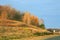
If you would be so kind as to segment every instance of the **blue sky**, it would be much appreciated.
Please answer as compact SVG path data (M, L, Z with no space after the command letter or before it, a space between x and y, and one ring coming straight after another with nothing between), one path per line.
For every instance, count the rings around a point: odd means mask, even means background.
M10 5L11 7L16 8L16 9L21 11L22 12L29 11L30 13L35 15L38 16L38 17L43 19L44 21L44 25L45 23L46 28L60 28L60 0L0 0L0 5Z

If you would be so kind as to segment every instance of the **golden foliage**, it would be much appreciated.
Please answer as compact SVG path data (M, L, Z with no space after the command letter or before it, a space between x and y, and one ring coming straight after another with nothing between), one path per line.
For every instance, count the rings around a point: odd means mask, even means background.
M23 17L23 22L28 23L26 24L30 24L30 19L31 21L30 16L31 15L27 12L26 12Z
M29 24L34 23L34 25L38 25L39 24L39 20L38 17L37 17L33 15L33 16L28 12L24 12L24 15L21 16L20 11L14 10L16 9L9 7L11 6L0 6L0 12L1 10L0 14L1 14L0 18L5 19L9 19L10 17L10 20L14 19L14 20L18 19L17 20L22 20L24 23ZM8 14L9 14L9 15L8 16ZM17 14L18 14L18 15L17 16ZM19 19L19 18L20 18L21 19Z

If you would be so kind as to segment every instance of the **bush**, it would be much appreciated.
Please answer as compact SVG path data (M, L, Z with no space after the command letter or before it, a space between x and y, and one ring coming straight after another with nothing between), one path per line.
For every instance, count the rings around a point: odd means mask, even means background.
M40 28L45 29L45 25L43 24L39 25Z
M43 36L43 33L36 32L35 34L34 32L34 36Z
M41 32L40 34L40 32L36 32L35 34L34 32L34 36L42 36L47 35L51 35L52 33L45 32Z

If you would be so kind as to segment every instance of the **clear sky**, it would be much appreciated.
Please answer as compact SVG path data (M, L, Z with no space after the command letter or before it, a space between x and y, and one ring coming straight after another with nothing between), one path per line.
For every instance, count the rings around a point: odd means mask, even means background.
M44 21L44 25L45 23L46 28L60 28L60 0L0 0L0 5L10 5L12 7L24 12L27 11L28 11L32 14L33 14L39 17L40 19L41 17Z

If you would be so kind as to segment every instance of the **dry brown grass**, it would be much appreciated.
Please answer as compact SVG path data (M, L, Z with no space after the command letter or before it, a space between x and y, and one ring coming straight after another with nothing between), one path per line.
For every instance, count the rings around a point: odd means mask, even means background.
M51 37L60 36L58 35L44 35L46 36L41 36L35 37L31 37L20 39L17 40L44 40L48 38L53 38Z

